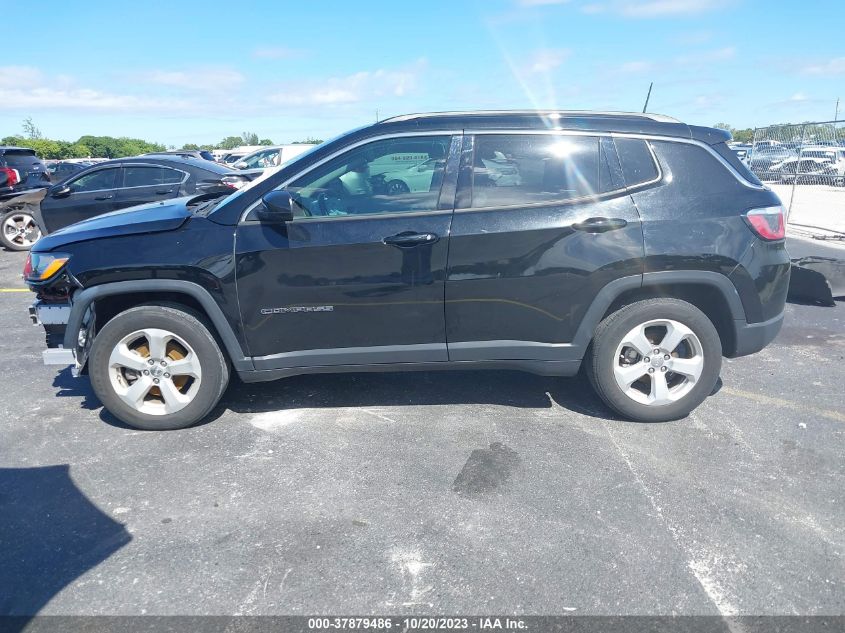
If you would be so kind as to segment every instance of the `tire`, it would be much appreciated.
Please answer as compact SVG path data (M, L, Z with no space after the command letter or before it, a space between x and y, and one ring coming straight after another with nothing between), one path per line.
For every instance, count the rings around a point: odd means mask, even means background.
M0 242L7 249L15 251L27 251L41 236L41 231L33 215L23 210L16 210L5 213L0 220Z
M387 183L387 189L388 195L401 195L406 194L410 192L408 185L404 182L400 180L393 180Z
M93 342L88 364L90 379L95 393L107 410L124 423L142 430L172 430L185 428L200 422L220 400L229 380L229 365L209 327L200 316L183 309L158 305L146 305L129 309L115 316L102 327Z
M678 299L659 298L640 301L621 308L604 319L597 328L585 362L585 371L596 392L609 407L627 419L644 422L663 422L685 417L712 393L720 373L722 354L721 341L714 325L704 313L692 304ZM640 332L646 339L638 338Z

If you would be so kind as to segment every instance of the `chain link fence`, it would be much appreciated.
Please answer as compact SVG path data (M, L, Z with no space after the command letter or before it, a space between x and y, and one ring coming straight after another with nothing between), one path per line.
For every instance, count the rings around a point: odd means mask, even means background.
M789 224L845 232L845 120L787 125L776 125L755 129L752 145L747 151L744 160L757 177L772 188L780 197L786 209Z

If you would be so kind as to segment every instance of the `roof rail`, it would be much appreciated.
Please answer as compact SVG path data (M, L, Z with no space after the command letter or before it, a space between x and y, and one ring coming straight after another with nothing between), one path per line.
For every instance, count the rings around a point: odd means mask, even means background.
M449 111L420 113L401 115L379 121L379 123L407 121L427 117L473 116L520 115L530 116L534 115L552 118L560 118L582 116L592 116L630 118L641 118L657 122L672 123L682 123L677 119L666 115L649 113L643 113L615 111L565 110L479 110L477 111Z

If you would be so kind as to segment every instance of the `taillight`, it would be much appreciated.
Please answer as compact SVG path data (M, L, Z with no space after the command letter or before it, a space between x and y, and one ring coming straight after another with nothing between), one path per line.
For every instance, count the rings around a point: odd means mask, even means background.
M0 167L0 172L5 173L7 177L7 181L5 186L13 186L20 182L20 175L18 171L14 169L7 167Z
M23 271L23 278L27 279L32 276L32 253L28 251Z
M745 219L752 230L762 239L769 241L780 240L785 238L785 226L784 211L782 205L762 208L752 209L745 214Z

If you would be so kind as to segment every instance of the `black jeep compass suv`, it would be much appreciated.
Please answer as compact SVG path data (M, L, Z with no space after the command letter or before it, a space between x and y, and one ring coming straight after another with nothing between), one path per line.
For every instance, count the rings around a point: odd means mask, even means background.
M209 194L146 205L93 218L56 232L35 243L24 273L37 298L30 315L47 330L46 364L71 364L75 375L88 372L95 392L108 410L129 425L150 430L187 427L206 416L224 394L232 369L245 381L265 381L303 373L427 369L519 369L546 375L571 376L583 366L596 391L615 411L634 420L657 421L684 417L711 393L719 376L721 359L757 352L775 337L781 325L789 274L781 202L732 155L723 130L691 126L663 116L641 114L527 111L424 114L396 117L354 131L318 146L227 198Z

